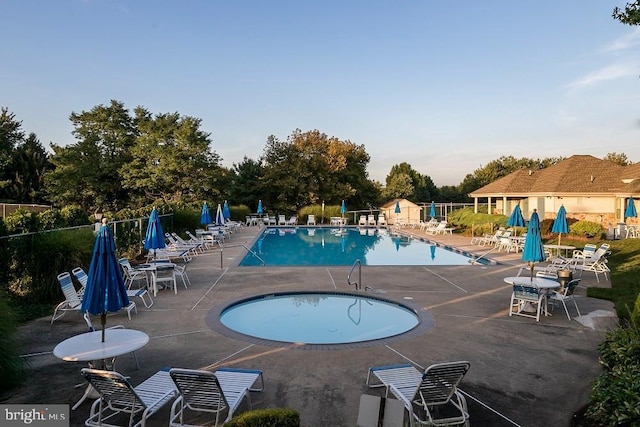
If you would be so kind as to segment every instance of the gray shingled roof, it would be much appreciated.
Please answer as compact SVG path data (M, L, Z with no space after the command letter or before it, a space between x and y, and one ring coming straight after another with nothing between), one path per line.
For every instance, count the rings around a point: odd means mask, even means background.
M471 193L471 197L520 196L531 194L543 194L547 195L576 193L583 194L623 193L636 194L640 192L640 179L627 183L622 182L623 176L640 177L640 164L621 166L607 160L599 159L589 155L575 155L547 168L534 170L524 169L518 170L483 187Z

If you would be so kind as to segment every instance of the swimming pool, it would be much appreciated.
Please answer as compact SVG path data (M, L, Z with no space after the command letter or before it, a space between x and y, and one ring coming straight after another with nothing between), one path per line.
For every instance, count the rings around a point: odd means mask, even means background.
M422 240L391 234L385 230L370 228L300 228L268 228L259 237L251 249L258 257L249 252L240 263L240 266L258 266L262 265L271 266L329 266L352 265L358 258L363 265L377 266L394 265L469 265L470 257L461 254Z
M433 325L433 319L427 311L413 309L405 305L372 295L340 292L294 291L254 296L236 302L208 317L208 323L218 317L220 324L229 329L251 338L273 341L275 345L294 343L300 345L352 344L371 345L373 341L397 337L418 328L417 334L424 332Z

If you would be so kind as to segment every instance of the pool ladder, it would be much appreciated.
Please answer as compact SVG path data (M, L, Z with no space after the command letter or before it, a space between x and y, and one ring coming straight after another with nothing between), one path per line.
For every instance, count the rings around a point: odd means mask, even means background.
M361 290L362 288L362 278L361 269L362 265L360 260L358 259L357 259L352 266L347 278L347 281L349 286L355 286L356 291L357 290ZM358 280L357 282L353 282L351 281L351 277L357 265L358 269ZM373 289L365 285L365 291Z

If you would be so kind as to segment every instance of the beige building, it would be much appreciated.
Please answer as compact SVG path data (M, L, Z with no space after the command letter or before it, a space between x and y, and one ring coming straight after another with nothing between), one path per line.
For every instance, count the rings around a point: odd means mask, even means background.
M606 228L625 221L624 215L628 198L640 199L640 163L627 166L622 166L588 155L575 155L545 169L520 169L471 193L475 206L475 212L478 212L478 205L481 201L487 203L491 214L509 215L518 202L525 218L529 218L535 208L541 219L554 218L560 206L564 205L568 217L600 223ZM626 218L627 224L639 224L638 218ZM637 207L639 200L634 200Z
M380 212L384 214L388 224L393 225L396 221L396 219L401 220L408 224L419 223L421 219L421 214L422 208L418 205L406 199L393 199L380 207ZM395 211L396 203L399 203L400 209L400 213L396 214Z

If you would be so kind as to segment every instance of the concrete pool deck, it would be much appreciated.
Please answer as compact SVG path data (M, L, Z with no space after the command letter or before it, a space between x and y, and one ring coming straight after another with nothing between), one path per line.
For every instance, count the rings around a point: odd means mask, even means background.
M569 425L573 414L586 402L591 383L599 373L597 345L603 340L607 330L615 328L616 320L612 302L584 297L587 286L610 286L605 280L597 283L593 274L585 273L578 291L578 304L583 315L580 321L568 320L561 306L537 323L534 319L507 316L511 287L503 281L504 277L516 275L522 264L519 254L491 253L486 256L496 261L496 265L421 267L362 266L362 284L376 290L378 295L424 308L434 316L435 323L429 330L372 346L346 345L340 349L308 349L299 345L274 346L217 332L207 325L206 318L209 312L240 298L269 292L298 290L351 291L346 280L350 267L236 267L261 229L257 227L246 227L233 235L223 253L212 251L195 257L187 269L192 285L186 290L179 280L178 295L166 290L159 293L152 308L146 309L136 297L139 313L128 320L125 313L109 315L106 326L119 324L146 332L150 343L136 352L140 370L129 355L118 357L117 368L135 385L165 366L212 369L220 366L260 369L264 372L265 390L251 395L253 408L291 407L300 413L303 426L356 426L361 394L381 395L381 389L368 389L365 383L368 367L411 362L423 367L443 361L468 360L471 366L460 387L467 395L472 425L511 426ZM25 385L4 398L3 403L74 404L82 394L80 370L86 364L79 362L63 362L51 354L55 345L66 338L86 331L86 324L78 313L69 313L50 326L50 317L39 319L20 328L19 337L29 367ZM427 236L415 230L406 230L447 246L478 255L487 252L487 248L470 245L470 238L458 235ZM71 425L82 425L88 416L91 404L87 401L71 414ZM147 421L149 426L168 425L169 404Z

